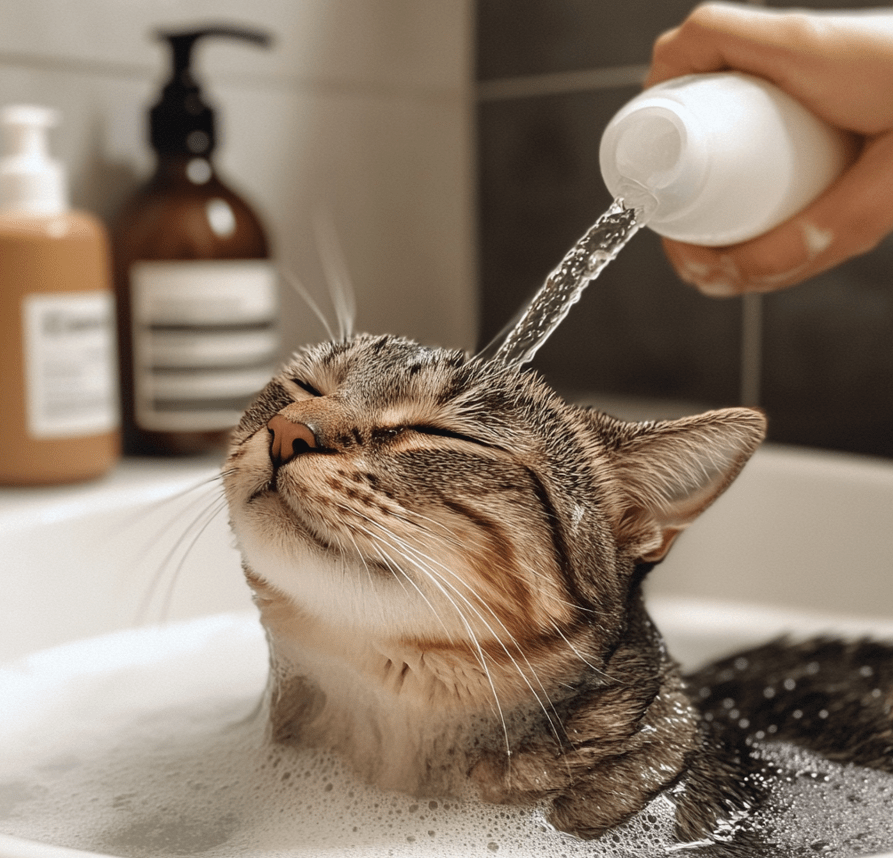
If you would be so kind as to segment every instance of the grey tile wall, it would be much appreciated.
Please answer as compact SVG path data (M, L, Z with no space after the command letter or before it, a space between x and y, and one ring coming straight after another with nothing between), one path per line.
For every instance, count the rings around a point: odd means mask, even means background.
M477 68L479 80L641 63L648 60L654 35L677 24L692 7L692 0L626 0L622 2L601 2L590 0L481 0L478 4L478 32L480 36Z
M769 413L771 439L893 457L893 242L797 288L758 299L762 326L747 329L758 350L744 362L759 377L742 377L742 332L744 313L742 300L711 300L682 285L664 258L657 237L646 230L638 234L588 291L533 363L559 389L609 399L632 397L718 406L739 403L743 389L758 392L758 403ZM598 145L603 128L615 111L637 92L656 35L679 22L695 4L678 0L628 0L624 3L577 0L477 0L479 258L482 344L492 338L535 290L567 250L610 203L598 170ZM814 8L843 7L846 0L806 3Z

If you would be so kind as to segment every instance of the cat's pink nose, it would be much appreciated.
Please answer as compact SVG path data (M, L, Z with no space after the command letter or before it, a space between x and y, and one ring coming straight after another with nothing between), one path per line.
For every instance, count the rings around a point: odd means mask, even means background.
M274 465L278 467L292 460L296 456L321 446L312 429L306 424L289 420L281 414L276 414L269 421L267 425L270 435L270 458Z

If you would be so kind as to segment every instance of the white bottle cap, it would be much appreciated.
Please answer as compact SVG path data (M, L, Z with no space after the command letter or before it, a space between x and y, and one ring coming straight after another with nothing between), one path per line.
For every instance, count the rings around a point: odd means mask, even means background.
M53 109L32 105L15 105L5 107L0 114L5 144L5 154L0 160L0 210L45 215L60 214L68 209L67 186L65 171L61 164L50 157L47 138L48 129L58 124L59 114Z
M735 72L685 76L649 89L623 107L607 126L600 145L600 163L604 181L612 194L637 207L636 194L651 202L646 210L648 227L669 238L701 245L733 244L760 235L800 211L838 176L846 162L848 150L844 137L776 87L761 79Z

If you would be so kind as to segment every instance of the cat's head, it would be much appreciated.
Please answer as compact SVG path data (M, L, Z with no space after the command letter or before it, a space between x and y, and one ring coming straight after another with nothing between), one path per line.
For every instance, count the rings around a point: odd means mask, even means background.
M362 336L305 349L271 382L245 414L234 434L224 476L232 523L250 578L276 593L306 616L355 634L433 646L469 643L534 647L582 621L599 630L607 648L619 633L626 602L645 569L663 558L676 536L727 487L764 437L764 417L751 409L726 409L676 421L632 425L564 402L533 372L467 357L460 352L428 348L394 337Z

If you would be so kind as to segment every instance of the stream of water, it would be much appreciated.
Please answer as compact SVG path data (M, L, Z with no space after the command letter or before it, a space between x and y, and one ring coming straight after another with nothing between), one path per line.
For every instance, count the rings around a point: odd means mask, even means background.
M584 290L620 252L642 225L637 209L629 208L618 198L586 233L580 238L551 273L524 311L518 322L499 345L495 342L482 353L480 357L509 365L521 365L532 360L538 350L567 315L573 305L578 302Z

